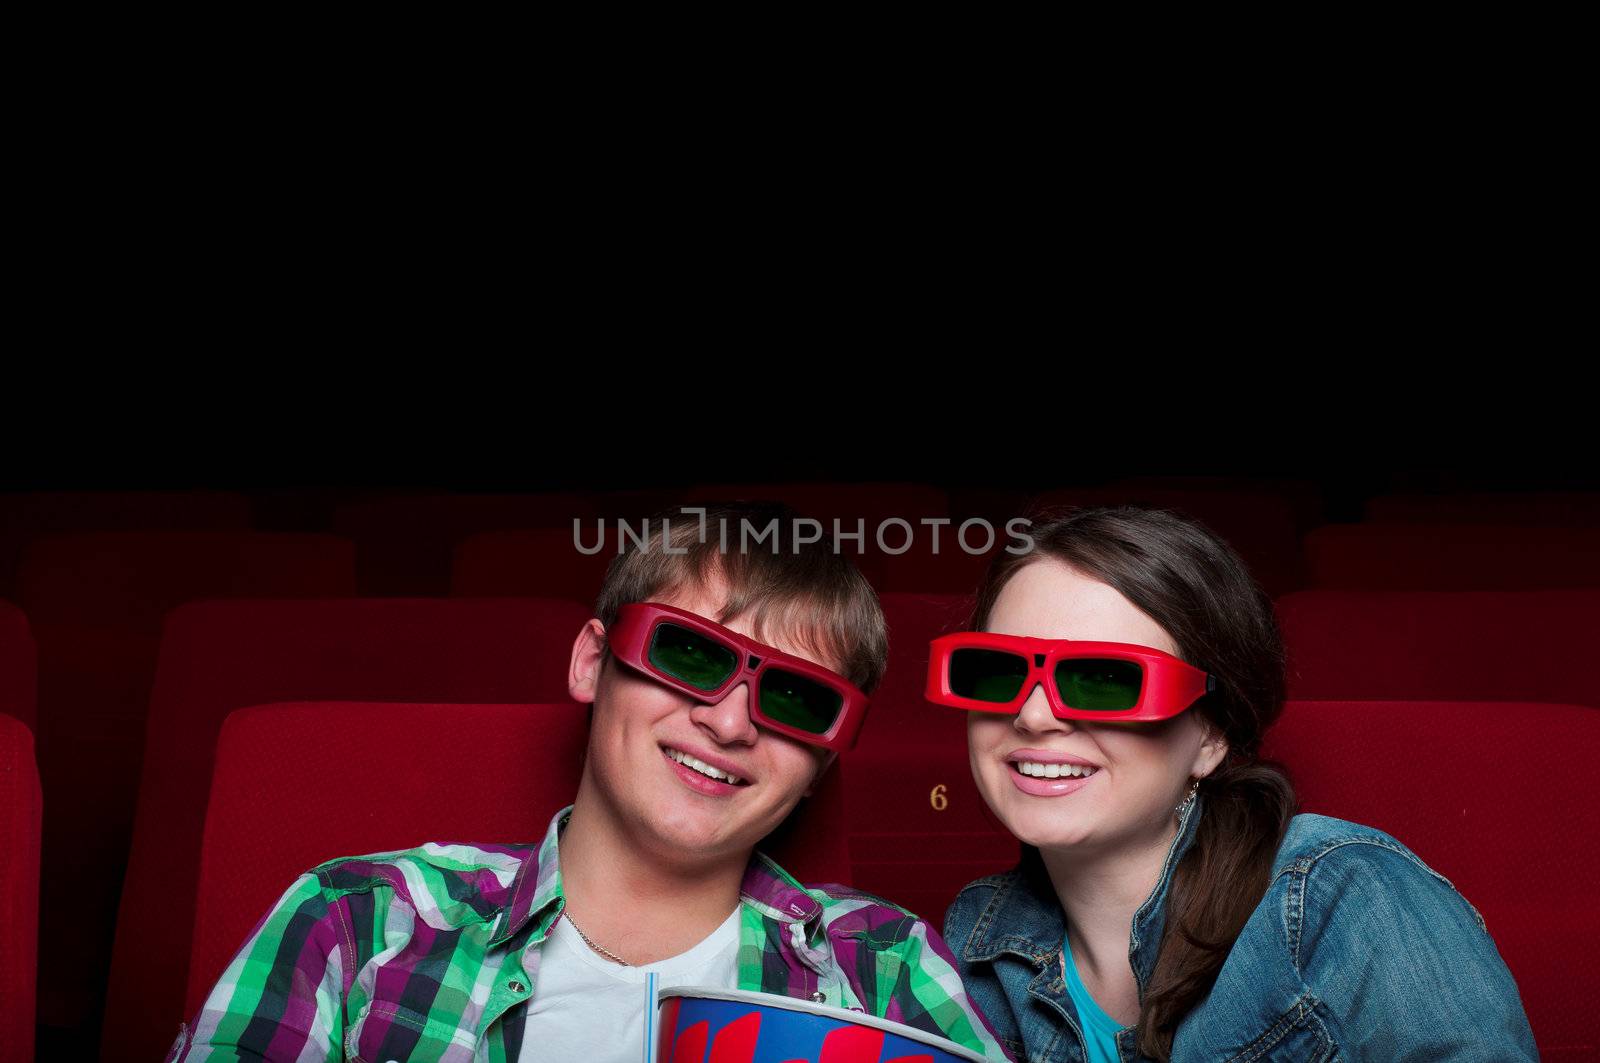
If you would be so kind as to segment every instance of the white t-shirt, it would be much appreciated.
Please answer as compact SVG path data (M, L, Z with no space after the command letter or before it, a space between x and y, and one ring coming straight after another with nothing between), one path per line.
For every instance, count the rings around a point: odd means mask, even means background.
M651 998L647 975L656 974L656 990L674 985L697 985L736 988L741 904L708 937L681 954L641 967L618 965L590 949L565 917L558 919L542 946L518 1063L548 1063L580 1060L584 1063L641 1063L645 1058L645 1018L648 1010L654 1028L655 999Z

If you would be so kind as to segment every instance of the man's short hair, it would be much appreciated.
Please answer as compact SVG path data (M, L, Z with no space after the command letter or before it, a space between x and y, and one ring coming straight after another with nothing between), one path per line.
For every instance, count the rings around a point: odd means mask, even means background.
M870 694L883 678L888 651L886 623L876 593L848 557L836 550L825 529L818 541L809 541L816 532L815 525L795 526L800 515L784 504L773 502L698 503L690 513L676 506L651 516L642 548L636 544L612 560L595 605L595 615L609 631L622 605L646 600L682 587L703 586L718 572L728 584L728 598L716 621L722 623L749 614L754 638L770 643L780 636L792 641Z

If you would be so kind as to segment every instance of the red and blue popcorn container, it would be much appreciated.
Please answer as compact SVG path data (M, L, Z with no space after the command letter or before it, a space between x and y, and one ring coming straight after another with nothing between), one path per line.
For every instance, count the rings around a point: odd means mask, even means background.
M673 987L661 989L655 1063L984 1063L984 1056L944 1038L881 1018L780 995L707 987Z

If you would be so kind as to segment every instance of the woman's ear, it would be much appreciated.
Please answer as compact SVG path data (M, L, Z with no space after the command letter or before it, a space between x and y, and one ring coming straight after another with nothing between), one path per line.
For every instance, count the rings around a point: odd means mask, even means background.
M592 704L595 700L599 675L606 651L605 629L599 620L592 618L586 622L575 639L569 665L569 694L576 703Z
M1191 776L1197 778L1203 778L1213 773L1229 754L1229 744L1221 730L1210 721L1202 717L1201 722L1204 730L1202 740L1197 752Z

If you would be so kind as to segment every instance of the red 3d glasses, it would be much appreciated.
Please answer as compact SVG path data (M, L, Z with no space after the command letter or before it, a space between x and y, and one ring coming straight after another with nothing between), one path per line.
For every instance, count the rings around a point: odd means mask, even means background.
M1054 716L1068 719L1152 721L1174 717L1189 708L1201 696L1217 689L1215 677L1161 650L1135 644L1034 638L985 632L959 632L932 640L925 696L934 703L972 711L1018 714L1036 685L1042 684Z
M624 604L608 634L609 649L619 661L671 688L707 704L717 704L741 683L748 683L751 720L775 732L837 752L852 748L865 716L869 698L839 673L744 636L698 614L656 602Z

